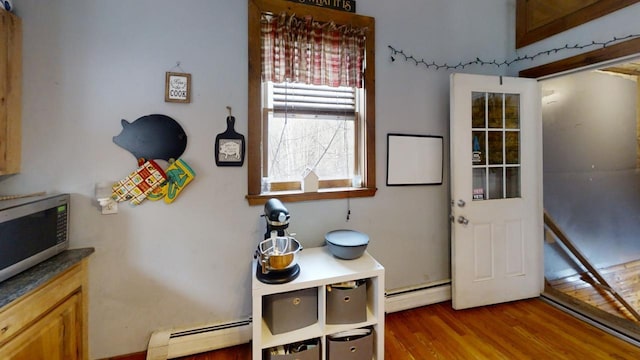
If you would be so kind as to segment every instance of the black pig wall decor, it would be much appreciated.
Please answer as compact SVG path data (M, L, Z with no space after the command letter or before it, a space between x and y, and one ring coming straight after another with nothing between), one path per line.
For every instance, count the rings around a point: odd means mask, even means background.
M132 122L122 119L121 122L123 128L120 134L113 137L113 142L128 151L135 156L139 164L146 160L161 159L171 162L178 159L183 153L186 148L187 142L187 136L182 127L172 118L168 116L160 114L151 114L139 118Z

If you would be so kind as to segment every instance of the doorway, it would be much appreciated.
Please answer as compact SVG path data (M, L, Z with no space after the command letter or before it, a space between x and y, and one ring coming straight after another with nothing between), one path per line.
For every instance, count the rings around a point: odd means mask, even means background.
M575 67L591 65L587 70L570 72L557 77L549 68L545 73L532 69L523 71L524 75L541 79L544 165L544 204L549 220L553 225L546 224L545 247L545 296L584 317L606 326L635 341L640 340L640 244L637 240L640 232L640 105L638 81L640 66L637 60L616 61L612 58L599 57L600 61L609 60L605 65L587 64L585 59L594 59L593 54L581 55L583 63L571 58L563 61L564 65L546 65L557 73L568 70L569 63ZM626 43L626 50L629 55L638 53L637 44ZM549 229L559 229L560 237ZM596 50L601 55L606 49Z
M564 233L567 241L581 252L607 283L602 284L581 261L576 258L564 243L551 234L547 235L545 243L545 277L552 288L607 313L629 321L638 322L640 283L640 244L637 240L640 229L640 172L638 168L638 75L634 74L635 61L622 64L578 72L541 81L544 161L544 206L551 219ZM621 296L620 300L605 288L610 286Z

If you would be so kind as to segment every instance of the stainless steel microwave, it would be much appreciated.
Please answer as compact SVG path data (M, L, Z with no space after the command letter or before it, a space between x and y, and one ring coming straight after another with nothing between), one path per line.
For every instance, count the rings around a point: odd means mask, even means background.
M5 280L63 251L68 248L69 242L68 234L69 228L70 194L55 194L0 201L0 281Z

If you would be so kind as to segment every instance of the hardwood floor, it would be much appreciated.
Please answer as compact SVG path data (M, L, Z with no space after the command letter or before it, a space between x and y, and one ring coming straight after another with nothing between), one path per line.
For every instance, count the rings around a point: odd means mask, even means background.
M241 345L232 347L218 350L206 353L190 356L178 358L177 360L244 360L251 359L251 348L250 344Z
M385 360L468 359L552 359L556 360L571 359L640 359L640 348L612 336L557 309L539 299L521 301L459 311L452 310L450 301L386 315L385 348ZM181 358L181 360L243 360L251 358L251 347L247 344L231 348Z
M572 276L550 280L548 280L548 284L555 289L578 300L586 303L606 312L621 318L636 322L638 321L607 291L592 285L595 281L588 274L579 274ZM598 270L602 275L625 299L637 312L640 312L640 261L635 261Z

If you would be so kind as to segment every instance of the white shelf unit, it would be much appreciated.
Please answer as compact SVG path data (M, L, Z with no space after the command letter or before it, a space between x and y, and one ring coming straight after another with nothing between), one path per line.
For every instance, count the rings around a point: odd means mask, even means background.
M297 254L297 261L300 267L300 274L295 280L282 284L266 284L259 281L255 275L256 271L257 261L253 261L252 299L253 323L252 351L254 360L263 359L261 351L272 347L310 339L319 338L321 343L321 359L325 360L327 356L326 336L347 330L368 327L373 327L373 359L378 360L384 360L384 267L379 263L366 251L360 258L352 260L341 260L331 255L326 246L314 248L306 248ZM264 296L308 288L317 288L318 294L318 322L303 328L276 335L272 334L262 316L262 305ZM367 318L364 322L348 324L326 324L326 285L361 279L365 279L367 283Z

